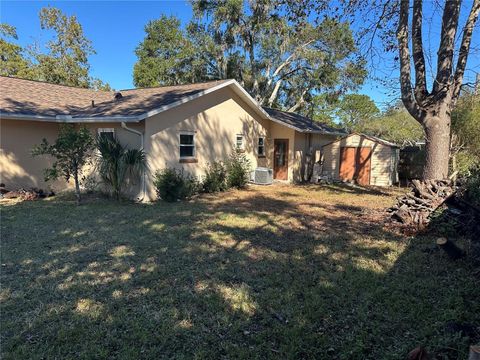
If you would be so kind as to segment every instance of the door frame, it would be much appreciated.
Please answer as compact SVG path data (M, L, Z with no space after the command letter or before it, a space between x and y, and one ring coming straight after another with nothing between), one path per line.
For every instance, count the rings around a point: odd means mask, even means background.
M273 178L277 180L288 180L289 160L289 139L287 138L276 138L274 139L273 154ZM276 146L277 142L286 142L285 159L286 174L285 179L280 179L276 177L276 168L277 170L275 158L276 150Z

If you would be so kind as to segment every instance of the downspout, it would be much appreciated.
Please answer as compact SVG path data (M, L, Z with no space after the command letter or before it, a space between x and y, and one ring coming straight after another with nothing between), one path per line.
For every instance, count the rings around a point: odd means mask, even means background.
M141 146L140 145L140 150L144 150L144 133L142 132L128 127L125 122L121 122L121 127L127 131L135 134L139 136L140 136ZM145 199L146 191L146 171L144 168L143 171L141 179L141 197L137 200L142 201Z

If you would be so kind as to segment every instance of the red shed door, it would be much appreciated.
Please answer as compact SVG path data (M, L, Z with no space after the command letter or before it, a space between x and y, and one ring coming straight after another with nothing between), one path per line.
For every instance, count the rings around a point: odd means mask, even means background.
M355 161L356 147L340 147L340 166L339 175L341 180L349 181L354 179L355 171Z
M365 147L342 147L340 150L340 163L339 176L341 180L349 181L354 180L361 185L370 185L371 161L371 148Z
M370 185L371 161L371 148L363 147L357 148L356 161L356 172L355 179L359 185Z

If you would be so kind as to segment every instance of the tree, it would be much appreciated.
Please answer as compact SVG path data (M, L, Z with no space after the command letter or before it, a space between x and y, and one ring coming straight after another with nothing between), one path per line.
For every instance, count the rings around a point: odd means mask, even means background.
M374 64L374 58L382 65L386 64L386 53L391 51L399 53L394 62L400 68L400 91L402 100L407 110L424 128L426 139L426 163L423 176L426 179L441 179L448 176L449 149L451 132L451 115L459 96L463 81L468 58L471 51L472 36L480 9L480 0L472 0L467 4L465 21L458 30L463 0L428 1L430 15L424 14L423 0L370 0L342 0L338 1L322 0L284 0L292 10L287 15L299 19L322 18L321 12L327 7L331 9L331 15L339 19L347 19L355 24L358 45L361 49L364 56L371 56L370 64ZM432 30L432 24L438 19L441 26L438 51L435 56L424 49L423 38L424 27L429 26ZM428 82L427 71L433 80ZM438 9L442 15L438 16Z
M46 43L46 48L49 50L47 54L37 52L33 54L37 62L38 71L42 80L57 84L82 87L89 87L90 84L88 56L95 54L91 41L85 37L82 27L74 15L68 16L62 13L59 9L51 7L41 8L39 15L41 28L45 30L53 30L54 34L53 39Z
M71 124L61 124L58 137L52 145L44 138L41 144L34 147L32 151L32 156L47 155L52 156L55 160L50 168L45 169L45 181L54 180L63 177L67 182L73 177L75 185L75 193L78 205L81 199L80 186L80 177L83 167L89 163L94 140L89 130L84 127L76 128Z
M424 133L421 126L407 111L401 103L388 109L380 115L369 119L361 123L357 131L382 138L402 146L407 145L413 145L418 142L424 140Z
M409 29L410 0L401 0L399 11L399 21L397 31L400 67L400 79L402 100L407 110L424 128L426 139L426 162L424 170L424 179L443 179L448 176L451 127L451 114L458 100L469 53L473 31L480 9L480 0L474 0L461 36L456 65L454 67L455 39L457 34L461 4L461 0L451 0L445 1L442 18L442 26L438 54L436 75L431 92L427 88L426 68L422 37L423 5L423 0L414 0L412 10L411 33ZM414 65L415 83L412 87L412 73L411 64L412 60ZM410 51L410 40L412 44L412 55Z
M369 96L360 94L347 94L342 97L337 106L336 114L340 120L340 124L348 131L361 131L362 123L367 122L372 119L380 113L379 110L373 101Z
M1 22L0 27L0 36L1 34L0 43L0 75L5 76L9 76L28 77L30 74L30 65L24 54L24 49L20 46L9 41L9 39L18 40L16 28L10 25Z
M459 99L456 107L452 113L452 139L451 143L452 171L458 171L461 175L468 174L474 168L480 166L480 95L476 95L472 93L466 92Z
M121 198L122 192L128 183L128 180L132 180L140 175L146 168L146 159L144 151L140 149L128 149L119 142L118 139L99 136L96 141L96 145L99 153L98 162L98 167L99 173L105 185L111 188L114 197L118 200Z
M81 25L75 16L67 16L58 9L53 7L47 7L41 9L39 14L41 29L53 32L52 39L42 46L36 44L27 46L25 49L11 41L18 39L15 27L7 24L0 24L0 32L2 36L0 40L1 74L7 76L14 76L27 79L45 81L57 84L90 88L101 90L110 90L110 86L89 75L90 67L88 56L95 54L91 41L86 38Z
M150 21L145 27L146 36L136 49L136 53L138 60L134 67L133 76L135 85L141 87L169 85L175 85L185 83L191 83L208 78L204 72L204 65L199 59L200 50L187 36L180 27L180 20L174 16L168 17L163 15L160 19Z
M355 89L362 83L366 73L363 60L358 56L352 34L347 22L340 22L328 16L317 23L305 23L301 26L283 16L283 6L281 0L246 2L235 0L216 0L212 1L192 1L194 18L183 31L179 19L163 17L146 25L146 37L137 49L138 60L134 69L134 80L137 85L146 86L165 85L216 79L235 78L255 98L262 104L291 111L306 111L311 98L320 92L340 94Z

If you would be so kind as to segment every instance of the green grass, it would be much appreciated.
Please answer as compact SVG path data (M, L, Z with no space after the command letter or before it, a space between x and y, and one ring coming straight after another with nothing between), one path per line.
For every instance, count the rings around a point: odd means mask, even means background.
M79 208L67 198L15 203L3 202L1 230L1 359L141 359L289 358L294 359L401 359L416 346L423 345L441 359L464 359L472 339L449 330L448 322L468 323L478 327L480 320L480 286L467 259L452 263L433 247L433 238L407 238L392 232L382 224L387 215L383 210L394 202L394 194L336 186L322 188L311 186L299 187L275 185L200 197L189 202L145 204L120 203L92 198Z

